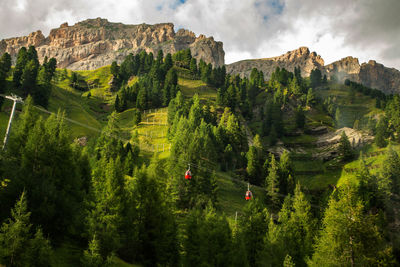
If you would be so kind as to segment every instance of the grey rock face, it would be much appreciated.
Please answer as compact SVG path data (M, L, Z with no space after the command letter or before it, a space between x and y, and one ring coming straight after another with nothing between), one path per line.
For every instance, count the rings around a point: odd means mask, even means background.
M193 56L198 60L203 59L205 62L210 63L214 66L222 66L224 63L224 54L222 42L217 42L211 37L207 38L203 34L198 37L192 32L182 29L175 33L173 23L166 23L151 25L146 24L134 25L127 25L120 23L113 23L109 22L105 19L98 18L83 21L69 27L66 22L58 28L52 30L47 38L39 31L32 33L27 36L7 39L0 41L0 54L6 52L10 53L14 61L19 49L23 46L27 47L31 45L35 46L38 52L39 60L43 60L45 56L49 57L56 57L59 68L68 68L74 70L89 70L94 69L111 64L114 60L120 63L128 53L137 53L143 50L157 54L159 50L163 50L164 56L168 53L174 53L182 49L190 48Z

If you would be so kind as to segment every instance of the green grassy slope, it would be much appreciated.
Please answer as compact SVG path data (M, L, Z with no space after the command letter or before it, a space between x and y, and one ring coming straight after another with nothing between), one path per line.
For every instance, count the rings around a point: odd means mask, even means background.
M78 75L90 88L90 98L88 95L89 91L84 92L73 89L70 82L71 71L57 70L48 110L56 113L59 109L66 112L66 117L80 123L81 125L68 122L71 128L73 138L84 136L95 137L101 129L106 124L108 115L113 111L113 104L116 94L109 91L111 76L110 67L106 66L93 71L77 71ZM283 137L281 141L286 145L295 147L301 145L302 154L298 156L294 155L293 160L296 177L303 185L312 190L326 189L329 184L341 183L344 179L351 179L352 174L341 170L345 168L354 168L357 164L356 160L345 165L334 161L324 162L310 158L315 148L316 137L308 134L297 136ZM167 108L154 110L148 110L142 114L142 121L138 126L134 125L132 120L134 109L129 109L119 114L119 125L124 139L129 139L137 132L145 158L150 156L155 150L160 154L160 158L168 158L170 145L166 137L168 128L166 124L167 116ZM343 115L343 125L352 127L355 119L365 122L369 116L373 116L382 111L375 108L375 100L367 96L357 93L353 103L350 103L349 88L343 85L329 84L329 90L320 89L315 91L317 97L323 98L332 97L338 105ZM219 188L220 209L228 215L233 214L244 206L245 202L243 198L246 185L217 176L217 180ZM175 67L179 77L178 84L184 96L191 97L197 93L201 99L215 101L216 97L216 89L209 86L201 80L193 80L185 69ZM331 131L334 127L334 120L322 110L323 106L319 105L306 112L306 129L321 125L327 126ZM4 135L9 115L10 101L5 102L0 113L0 134ZM248 124L255 134L260 128L262 124L258 121L253 121ZM262 105L268 96L264 91L257 98L257 105ZM127 84L132 85L138 81L138 77L132 77ZM373 146L365 148L374 151L378 149Z

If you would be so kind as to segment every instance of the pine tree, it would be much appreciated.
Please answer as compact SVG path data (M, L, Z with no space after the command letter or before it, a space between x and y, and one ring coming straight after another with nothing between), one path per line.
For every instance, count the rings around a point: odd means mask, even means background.
M28 212L27 207L26 193L24 191L20 197L11 213L12 218L3 224L0 231L0 262L3 264L12 266L17 265L22 265L26 245L29 239L31 225L30 222L30 212Z
M0 61L0 94L3 94L5 91L5 81L8 76L9 73L11 68L11 56L7 53L5 53L1 56ZM0 108L4 100L1 96L0 103Z
M116 160L110 159L107 164L106 158L102 158L97 164L98 164L97 168L93 170L92 187L92 198L93 198L87 219L88 231L90 236L94 237L95 234L98 239L101 253L101 255L104 259L120 248L121 244L121 240L120 232L122 221L122 214L124 207L124 181L122 171L122 165L118 157Z
M393 264L390 250L385 245L376 225L374 215L364 214L364 206L362 201L357 197L357 189L349 183L346 183L339 188L337 199L334 195L330 200L323 221L323 226L315 246L315 252L309 264L311 266L368 266L380 264Z
M257 150L255 146L250 146L248 151L246 155L247 161L247 173L249 177L249 181L251 184L260 185L261 181L260 172L260 167L258 154Z
M33 125L25 120L33 117L30 113L25 113L21 122L10 141L7 152L8 160L3 165L4 174L8 177L13 177L4 198L5 207L20 194L24 188L29 188L30 192L27 197L30 204L32 215L32 222L43 227L43 232L56 238L61 233L75 230L81 223L78 219L82 206L82 202L84 195L84 177L78 166L80 158L73 150L70 144L71 140L65 126L63 114L52 115L45 120L41 118L35 121Z
M44 107L47 108L49 99L51 94L51 88L50 77L48 77L49 74L47 73L46 68L42 66L41 68L40 66L39 72L37 78L37 86L34 91L32 95L35 103Z
M338 152L340 156L343 161L347 161L353 158L353 156L354 156L352 147L346 134L345 131L342 131L341 138L340 137Z
M184 257L183 261L185 266L232 266L232 234L227 220L225 216L218 215L210 203L204 211L194 210L188 214L186 219L185 236L183 243Z
M238 224L239 226L239 232L236 237L244 243L245 252L247 259L246 263L250 266L258 266L262 263L267 265L269 259L262 258L262 252L264 248L266 241L265 237L268 231L268 224L270 216L266 208L263 207L259 199L255 199L254 201L249 201L244 210L242 216L240 216Z
M381 118L378 123L376 129L376 135L374 141L377 146L381 148L386 146L387 144L386 140L385 139L387 135L387 129L388 127L386 118Z
M196 58L192 58L190 62L190 70L195 77L197 76L198 71L197 67L197 63Z
M292 258L288 253L285 257L283 264L283 267L295 267L295 265Z
M23 70L23 72L21 76L21 88L22 86L24 96L31 94L35 95L34 94L36 87L36 80L38 72L38 68L36 62L33 60L29 60L31 61L28 61Z
M313 89L314 88L320 85L322 80L322 75L320 70L319 69L315 69L311 71L310 76L310 85Z
M0 82L2 82L6 79L11 68L11 56L7 53L5 53L1 56L0 61Z
M306 102L307 106L311 107L311 106L315 105L316 102L315 95L312 88L309 88L308 92L307 93L307 98Z
M114 105L115 109L115 111L120 112L121 112L120 101L118 94L117 94Z
M172 57L170 53L168 53L165 58L164 62L164 66L165 72L168 72L171 67L172 69L173 64Z
M280 188L280 192L283 194L293 194L293 189L294 191L295 185L293 179L293 171L292 162L290 158L290 153L286 150L285 150L280 157L279 170L280 182L279 180Z
M140 201L140 205L137 206L135 212L137 220L135 223L137 231L137 243L135 248L138 260L147 266L155 266L158 264L162 266L167 266L176 265L178 261L178 254L176 230L177 231L175 220L170 209L169 204L165 202L165 196L159 184L155 178L147 175L145 168L137 171L134 175L136 179L134 186L133 197Z
M271 155L271 159L270 166L268 170L268 175L265 182L267 191L267 195L272 208L275 210L279 209L281 203L280 192L280 185L279 180L280 182L279 173L279 167L274 155Z
M51 253L52 253L49 241L43 237L41 229L37 230L33 237L31 233L32 224L30 222L30 212L28 212L26 194L24 191L11 212L11 218L4 222L0 229L0 263L9 266L50 266L49 262Z
M30 266L43 266L43 267L47 266L51 266L50 264L50 260L53 252L50 243L50 241L43 236L43 231L39 228L36 232L34 236L29 242L27 252L26 250L27 256L27 262L28 260Z
M83 257L81 261L83 267L97 267L104 266L104 261L100 253L99 241L98 240L95 234L92 239L89 243L89 245L88 249L84 251Z
M305 115L303 110L301 106L298 106L298 107L295 114L296 127L300 129L303 129L305 124Z
M13 74L13 83L15 87L19 88L21 84L21 77L23 73L24 68L28 61L27 50L25 47L22 47L18 52L17 59Z
M398 154L393 148L390 144L389 146L386 153L384 162L383 167L382 174L381 174L383 179L387 179L389 182L392 193L396 193L399 192L400 188L400 158Z

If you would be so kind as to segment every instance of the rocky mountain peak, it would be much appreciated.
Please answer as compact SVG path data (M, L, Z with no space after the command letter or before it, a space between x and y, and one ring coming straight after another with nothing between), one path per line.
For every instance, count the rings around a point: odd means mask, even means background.
M300 67L303 76L309 76L312 70L316 68L322 69L324 65L324 60L315 52L310 52L309 48L305 47L300 47L300 48L290 51L282 55L276 57L259 59L251 60L245 60L234 63L227 65L227 73L234 74L239 74L243 76L249 76L253 68L256 68L264 72L264 77L269 78L274 71L275 71L276 67L284 68L288 70L293 72L295 67Z
M243 76L249 76L251 72L252 68L256 68L264 72L264 76L268 79L276 67L284 68L293 72L295 67L300 67L302 76L308 77L313 69L317 68L321 70L322 74L330 78L334 76L341 84L346 79L361 83L366 86L378 89L389 94L396 93L400 93L400 71L392 68L388 68L374 60L369 60L368 63L363 63L360 65L358 58L350 56L346 57L327 65L324 64L324 60L316 52L312 52L306 47L300 47L300 48L290 51L280 56L269 58L249 60L244 60L227 65L227 72L231 74L239 74Z
M35 45L38 52L39 59L42 60L46 57L56 57L59 68L69 68L75 70L88 70L97 68L111 64L114 60L120 63L129 53L136 54L143 50L156 54L160 49L165 53L174 53L182 49L190 48L193 56L198 60L202 59L206 62L216 66L222 66L224 63L224 54L222 42L217 42L211 37L206 37L203 35L196 37L195 33L181 28L176 34L172 23L163 23L152 25L147 24L131 25L109 22L107 19L97 18L95 19L89 19L79 22L70 27L67 22L62 24L59 28L52 29L48 37L43 36L42 32L38 31L23 37L12 38L0 41L0 54L8 51L14 60L19 49L23 46Z

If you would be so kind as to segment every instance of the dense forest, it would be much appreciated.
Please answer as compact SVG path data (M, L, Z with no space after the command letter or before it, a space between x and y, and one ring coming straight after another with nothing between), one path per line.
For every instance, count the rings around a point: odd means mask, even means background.
M224 67L214 67L192 57L189 49L165 55L160 51L155 58L152 53L129 54L120 65L115 62L109 67L112 78L109 89L111 108L102 132L83 146L75 142L66 112L62 109L50 115L42 113L36 106L48 107L57 79L65 78L72 90L85 92L85 102L93 98L78 73L56 69L56 60L49 59L40 64L34 47L20 49L14 68L8 53L2 56L0 62L0 87L3 93L14 93L24 97L24 103L14 123L7 149L0 152L0 264L7 266L57 266L59 251L66 244L73 244L77 251L68 264L75 266L115 266L120 261L141 266L398 266L400 248L399 217L400 161L396 146L400 139L400 97L385 95L377 90L346 80L345 85L349 90L345 97L352 102L358 93L375 100L380 115L366 122L355 118L353 128L371 132L377 147L385 149L383 164L377 172L372 172L362 152L354 147L345 132L341 133L336 159L341 169L348 161L359 165L353 179L318 191L309 190L296 175L294 163L296 155L288 150L277 152L273 149L295 132L305 133L308 129L310 111L325 114L331 122L330 129L343 128L343 113L336 97L318 97L317 91L330 92L326 87L338 85L335 79L328 80L318 69L312 71L310 77L302 77L299 67L292 72L278 67L268 81L260 70L253 69L249 77L230 76ZM129 120L137 127L147 109L167 108L167 138L171 146L168 157L160 159L158 153L143 152L135 130L128 139L123 137L118 117L131 109ZM241 200L242 210L233 217L221 208L219 179L231 179L243 184L253 193L246 202L245 191L234 197ZM198 92L189 97L179 85L179 79L201 82L215 91L215 98L202 97ZM186 170L190 170L191 179L184 178Z

